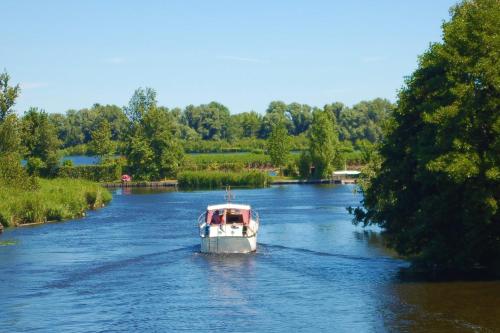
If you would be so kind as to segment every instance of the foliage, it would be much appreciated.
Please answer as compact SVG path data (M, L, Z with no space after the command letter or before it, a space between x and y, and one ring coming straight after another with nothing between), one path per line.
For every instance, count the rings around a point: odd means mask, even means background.
M32 190L38 188L38 183L36 178L28 175L25 168L22 166L21 161L19 154L15 153L11 153L7 154L0 154L0 184L7 186L16 187L25 190Z
M102 119L99 124L97 128L92 131L91 134L92 139L89 144L91 151L102 159L106 157L111 155L115 150L114 144L111 139L111 128L109 123L106 119Z
M171 112L165 108L157 107L155 98L156 94L152 89L148 88L144 90L140 88L134 94L126 111L131 122L130 127L130 131L125 152L128 163L128 168L134 178L145 180L158 179L175 176L183 160L184 154L181 144L175 136L178 130L175 120L177 116L176 112Z
M178 183L180 188L222 188L229 185L233 186L254 187L264 187L270 185L270 177L264 172L255 171L235 172L207 171L186 171L178 173Z
M394 107L394 105L385 99L378 98L370 101L363 101L355 105L351 108L342 107L342 108L337 117L340 139L343 141L348 140L354 143L358 140L367 140L372 143L380 141L382 139L383 127Z
M227 170L238 171L244 168L251 169L268 168L272 167L271 161L268 155L249 153L243 153L239 154L199 154L187 155L184 161L183 170Z
M13 226L26 223L42 223L47 221L68 219L82 216L87 209L100 207L111 200L111 195L109 191L98 185L89 181L72 179L65 179L39 180L40 186L37 190L28 190L20 188L15 185L6 185L0 178L0 223L5 226Z
M15 105L15 101L20 93L20 89L19 85L14 86L9 86L10 77L7 72L0 73L0 123L4 121L9 115L13 113L13 109L11 108Z
M338 151L338 137L335 125L335 118L328 112L324 110L318 110L313 113L313 119L309 136L310 144L309 149L309 153L312 165L314 166L314 172L313 177L320 178L330 177L332 171L334 166L334 160L339 157Z
M226 139L230 136L229 132L230 116L228 108L221 104L216 102L211 102L211 103L198 106L190 105L186 107L182 116L182 123L195 130L204 140L221 139Z
M8 115L0 124L0 155L3 154L18 153L22 151L21 140L19 128L19 121L15 115Z
M401 254L413 257L417 266L434 270L468 271L480 267L500 272L500 211L499 207L500 189L500 124L499 99L500 75L498 38L500 34L500 7L497 0L464 1L453 9L451 21L443 24L443 42L434 44L421 56L418 69L409 77L399 96L399 103L380 149L381 159L372 163L373 170L370 178L364 180L364 209L355 209L356 220L365 224L377 224L385 229L388 241Z
M107 163L96 165L77 165L79 166L64 165L59 168L57 176L63 178L77 178L101 182L104 181L110 181L108 182L119 180L122 174L122 166L120 162L107 162Z
M289 152L288 133L287 129L283 123L275 124L269 137L267 144L267 153L269 154L272 164L280 169L286 164Z
M58 154L57 154L60 143L58 139L53 125L49 122L47 113L36 108L31 108L28 112L27 111L22 119L22 141L26 151L25 157L29 159L32 158L39 158L44 165L43 168L39 170L41 175L46 176L55 176L59 162ZM35 164L40 165L40 163Z

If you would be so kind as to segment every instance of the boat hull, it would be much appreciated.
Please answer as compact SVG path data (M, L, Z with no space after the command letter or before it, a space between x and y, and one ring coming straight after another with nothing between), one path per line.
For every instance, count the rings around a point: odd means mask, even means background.
M226 253L247 253L256 251L256 235L249 237L233 237L229 236L203 237L201 239L201 253L217 253L221 254Z

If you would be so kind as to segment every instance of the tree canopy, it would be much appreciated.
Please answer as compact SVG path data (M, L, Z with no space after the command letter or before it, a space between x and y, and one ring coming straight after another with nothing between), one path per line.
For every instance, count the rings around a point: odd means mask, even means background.
M434 44L421 56L417 70L409 77L399 95L399 101L380 151L381 159L364 188L364 209L356 209L356 220L366 224L378 224L384 228L390 244L401 254L413 257L422 268L467 271L478 266L500 272L500 91L500 38L500 8L498 0L474 0L463 2L452 9L452 20L443 24L443 42Z

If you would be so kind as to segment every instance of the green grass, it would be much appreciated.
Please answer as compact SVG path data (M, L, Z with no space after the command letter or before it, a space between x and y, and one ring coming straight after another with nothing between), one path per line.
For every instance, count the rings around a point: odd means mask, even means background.
M89 181L77 179L67 179L59 178L50 180L44 179L39 180L40 188L35 190L24 190L11 186L7 186L0 184L0 223L5 226L13 226L30 223L42 223L48 221L55 221L74 218L81 217L87 209L95 209L101 207L112 199L110 192L99 185Z
M214 171L186 171L178 174L178 183L179 187L192 189L197 188L208 188L213 189L222 188L229 185L233 186L250 187L264 187L270 185L270 177L265 172L253 171L232 172Z

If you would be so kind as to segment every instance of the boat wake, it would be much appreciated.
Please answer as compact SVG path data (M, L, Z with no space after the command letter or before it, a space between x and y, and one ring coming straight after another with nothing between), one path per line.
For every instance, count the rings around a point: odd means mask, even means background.
M402 262L402 260L397 259L389 257L366 257L351 255L335 253L324 252L301 248L290 247L281 245L276 245L259 243L259 247L260 246L264 247L264 250L268 250L267 253L269 253L271 249L292 251L304 254L308 254L317 256L328 257L333 257L352 260L361 261L367 261L371 262L375 261L380 262L388 262L393 263L398 261ZM259 251L265 253L267 252Z
M158 264L158 257L167 256L164 260L161 260L161 265L171 264L183 258L184 257L177 254L184 252L190 254L197 250L199 246L188 246L170 250L145 254L125 259L101 263L89 268L77 271L67 274L65 278L48 283L44 288L55 289L63 289L68 287L77 282L89 279L94 276L115 270L121 269L127 266L134 265L141 263L143 266L148 260L157 259L151 262L151 264Z

